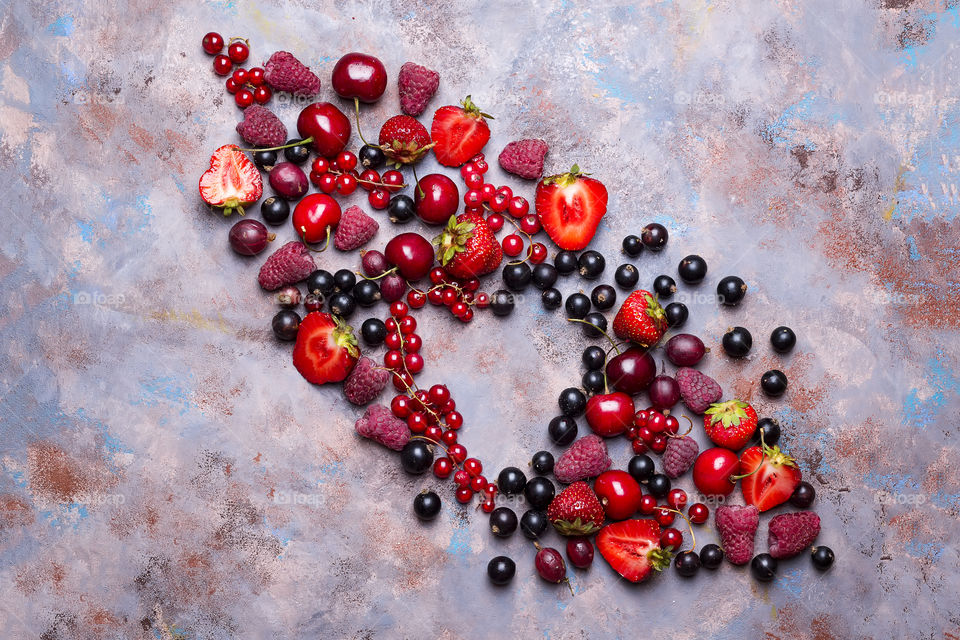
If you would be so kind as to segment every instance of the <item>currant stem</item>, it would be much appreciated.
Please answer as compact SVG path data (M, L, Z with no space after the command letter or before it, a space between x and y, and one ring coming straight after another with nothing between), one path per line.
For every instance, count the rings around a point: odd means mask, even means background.
M682 415L681 417L688 420L689 426L688 430L684 434L678 435L676 434L666 433L667 438L681 438L685 437L691 433L693 429L693 423L691 419L686 415Z
M686 522L691 538L692 547L689 551L693 552L696 548L696 541L692 523L687 516L680 511L679 510L667 507L659 507L665 510L671 512L678 514Z

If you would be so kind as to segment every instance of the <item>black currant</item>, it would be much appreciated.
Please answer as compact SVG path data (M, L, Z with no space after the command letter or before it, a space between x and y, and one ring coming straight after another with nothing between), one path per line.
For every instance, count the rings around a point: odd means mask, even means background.
M393 223L402 224L411 220L415 215L415 205L413 199L406 195L394 195L390 200L387 209L389 218Z
M761 387L765 394L771 397L779 397L786 391L788 384L787 378L783 372L779 370L771 370L764 373L761 378Z
M806 509L810 507L815 500L816 492L813 486L809 483L805 481L801 481L794 490L789 499L791 505L801 509Z
M426 443L421 440L410 440L401 451L400 456L401 466L407 473L414 474L421 474L428 470L433 464L434 454L433 449Z
M555 288L548 288L542 292L541 297L542 304L546 310L554 310L562 306L563 300L561 292Z
M546 474L552 472L555 461L553 454L545 450L541 450L534 454L530 464L534 471L539 474Z
M345 319L351 317L355 311L357 306L356 301L353 296L347 293L334 293L329 299L330 312Z
M590 370L583 374L581 382L583 387L588 391L594 393L598 393L604 389L604 374L603 370Z
M663 498L670 492L671 486L670 478L663 474L654 474L648 478L648 488L650 493L657 498Z
M660 299L671 298L676 291L676 283L674 279L667 275L661 275L656 277L652 286Z
M356 274L349 269L340 269L334 273L335 290L339 292L349 292L355 285L357 281Z
M501 493L505 495L515 495L521 493L526 484L527 479L523 471L515 467L505 467L499 474L497 480L497 485Z
M599 370L603 368L605 363L606 355L605 351L601 347L593 345L586 348L582 354L582 362L588 371L595 370Z
M723 335L722 344L725 352L730 356L736 358L741 358L746 356L749 352L752 346L752 337L750 333L746 328L740 326L731 328Z
M516 570L515 562L507 556L497 556L490 560L487 566L487 570L488 576L492 583L499 586L508 584L514 577Z
M515 306L514 295L510 292L502 289L494 292L490 299L490 307L495 316L505 316L510 314L513 310Z
M503 281L509 289L516 291L520 291L526 288L530 283L532 279L532 270L526 262L520 262L518 263L510 263L503 267L502 276Z
M377 169L385 163L386 157L382 150L378 147L364 144L360 149L358 153L358 160L361 167L368 169Z
M646 248L652 251L659 251L665 246L668 240L668 234L667 230L663 225L656 223L650 223L644 227L641 233L641 241Z
M751 571L755 579L762 582L767 582L773 580L776 574L778 563L770 554L762 553L753 558L750 565Z
M525 512L521 517L520 522L520 529L525 536L530 539L537 539L546 531L549 521L545 513L542 511L531 509Z
M380 288L376 281L363 279L353 287L351 293L358 304L363 307L369 307L377 303L382 298Z
M736 276L728 276L721 279L717 286L717 295L718 301L722 304L731 306L739 304L745 296L747 289L746 283L740 278Z
M700 255L688 255L679 263L678 272L681 279L688 284L695 284L700 282L706 277L707 271L707 263Z
M632 457L628 463L627 472L638 482L644 482L650 479L655 474L655 466L654 462L648 455L640 454Z
M640 255L644 246L641 238L635 235L628 235L623 238L622 245L622 249L628 256L635 257Z
M555 496L556 489L553 483L547 477L539 476L530 479L527 483L524 489L524 496L532 508L540 510L546 509Z
M824 546L812 547L811 554L811 561L818 570L824 571L830 568L834 564L835 556L831 548Z
M373 346L378 346L384 342L387 334L387 330L384 322L378 318L368 318L361 324L361 335L366 344Z
M288 218L290 214L290 205L287 200L274 196L270 196L263 201L261 205L261 216L266 223L272 225L278 225L284 223Z
M565 304L565 308L568 318L582 319L590 312L591 306L590 298L584 294L578 292L567 297Z
M607 329L607 318L598 312L592 312L583 317L584 323L577 323L581 325L584 335L589 338L599 338L603 336Z
M272 169L273 166L277 164L278 156L276 150L261 150L254 152L254 163L260 168L268 172Z
M308 277L306 281L308 293L312 293L326 296L333 293L336 285L333 276L330 272L321 269L313 271Z
M664 309L667 321L669 327L674 328L682 326L686 321L688 317L688 310L685 304L678 302L672 302L665 307Z
M533 267L532 274L533 285L542 290L550 288L555 284L558 278L558 273L556 267L546 263L542 263Z
M572 418L565 416L558 416L551 419L548 428L548 434L552 442L559 446L566 446L571 444L576 437L578 432L578 426L576 421Z
M719 568L723 561L724 557L724 552L718 545L710 543L704 546L700 552L700 560L703 567L711 570Z
M559 395L558 402L562 415L569 417L578 417L584 413L586 407L587 399L583 392L579 388L571 387L563 390Z
M617 297L616 290L612 286L605 284L596 286L591 293L591 301L594 307L600 310L607 310L611 308L615 305Z
M559 252L558 252L554 259L554 264L559 274L564 275L572 273L578 268L577 257L573 252L564 250Z
M753 440L758 443L761 441L761 432L763 436L763 442L767 445L772 447L779 441L781 434L781 429L779 423L775 420L771 418L762 418L757 422L757 427L753 436Z
M578 257L578 267L581 277L592 279L598 278L602 273L605 267L605 260L602 254L593 250L586 250Z
M700 557L692 550L680 552L676 557L674 564L678 574L684 577L690 577L696 574L701 565Z
M498 537L508 537L513 534L518 525L518 519L514 511L507 507L499 507L490 512L489 521L491 532Z
M290 146L283 150L284 155L287 160L298 165L305 163L309 158L310 154L310 150L308 146L303 144L295 144L301 141L298 139L291 139L284 144L289 145L296 145L294 146Z
M622 264L617 269L615 273L615 280L618 286L625 289L631 289L635 287L639 280L639 272L635 266L631 264Z
M771 344L775 351L779 353L785 353L792 350L796 343L796 335L791 329L785 326L779 326L771 333L770 340Z
M415 513L420 520L431 520L439 514L442 505L441 500L437 493L432 491L424 490L415 497L413 505Z
M296 339L301 319L300 315L296 312L290 309L283 309L276 314L272 320L272 328L275 335L279 340L286 341L292 341Z

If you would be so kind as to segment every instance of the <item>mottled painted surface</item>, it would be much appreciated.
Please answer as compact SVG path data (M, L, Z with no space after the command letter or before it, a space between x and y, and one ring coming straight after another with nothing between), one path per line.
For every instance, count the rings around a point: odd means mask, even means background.
M20 2L5 3L0 31L0 173L4 187L0 306L0 634L5 638L161 638L161 620L186 638L553 637L958 638L958 390L960 386L958 231L960 13L955 0L721 2L529 3L469 9L450 2L208 3ZM703 368L786 426L784 441L818 491L824 542L839 554L833 572L817 575L804 558L782 564L779 579L761 587L732 566L685 583L672 571L637 588L618 580L602 561L572 577L576 596L535 578L529 541L492 539L481 514L458 509L446 484L443 516L427 527L414 522L409 505L416 491L437 482L404 476L394 454L353 435L356 412L334 388L310 388L268 331L273 305L253 279L260 259L242 259L227 249L227 221L201 207L194 187L212 149L234 139L237 114L198 46L207 29L250 37L256 61L283 47L315 65L327 88L333 61L350 49L377 53L393 75L408 58L441 71L437 107L469 94L496 117L490 156L516 137L544 137L551 146L547 169L563 170L576 161L607 183L612 205L595 243L615 264L621 236L657 219L673 232L667 252L638 259L644 283L695 251L710 261L710 281L734 272L748 281L751 294L738 310L716 309L709 284L688 290L692 328L713 346L731 323L753 329L757 346L748 360L734 364L714 351ZM558 390L579 379L580 334L530 298L507 322L483 316L466 331L435 311L420 316L428 367L420 382L447 381L467 419L461 442L490 465L522 464L542 446ZM519 575L507 590L489 587L483 568L499 552L518 559ZM765 401L755 387L761 373L774 365L785 370L793 386L783 401ZM764 338L779 323L795 327L801 344L787 359L773 355ZM398 107L393 83L386 97L362 116L370 133ZM354 257L326 253L325 267L354 266ZM494 177L529 196L531 189L493 169ZM611 445L616 464L627 463L626 442ZM292 127L298 108L286 103L278 112Z

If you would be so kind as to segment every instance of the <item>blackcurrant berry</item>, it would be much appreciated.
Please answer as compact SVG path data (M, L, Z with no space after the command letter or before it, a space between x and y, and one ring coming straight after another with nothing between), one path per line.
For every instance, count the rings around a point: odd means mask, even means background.
M306 281L308 293L312 293L326 296L333 293L336 285L333 274L325 270L314 270L308 277Z
M657 498L663 498L670 492L671 484L670 478L663 474L654 474L648 478L648 488L650 493Z
M562 415L575 418L583 414L586 407L587 399L583 392L577 388L571 387L563 390L559 395L558 402Z
M509 289L516 291L520 291L526 288L530 283L532 279L532 272L530 266L525 262L507 264L503 269L502 274L503 281Z
M587 338L599 338L603 336L607 329L607 318L598 312L590 312L583 319L586 324L580 323L584 334Z
M514 295L509 291L501 289L494 292L490 299L490 307L495 316L505 316L510 314L513 310L515 306Z
M617 269L615 273L615 280L618 286L625 289L631 289L635 287L639 280L639 272L635 266L631 264L622 264Z
M531 509L523 514L520 520L520 529L525 536L530 539L537 539L546 531L549 521L545 513L542 511Z
M665 246L668 240L668 234L667 230L663 225L656 223L652 223L645 226L641 233L641 241L646 248L652 251L659 251Z
M508 557L504 556L497 556L490 560L487 566L487 570L488 576L492 583L499 586L508 584L514 577L516 570L516 566L514 561Z
M565 304L565 308L568 318L583 319L590 312L591 306L590 298L582 293L574 293L567 297Z
M672 302L666 306L664 310L667 319L668 327L675 328L682 326L686 321L688 317L688 309L683 303L677 302Z
M763 442L767 445L772 447L779 441L781 434L781 429L779 423L775 420L771 418L762 418L757 422L757 427L753 436L753 440L758 443L761 441L761 432L763 435Z
M752 337L750 333L747 329L738 326L730 329L725 333L722 339L722 345L726 353L730 356L736 358L741 358L746 356L749 352L752 346Z
M676 291L676 283L673 278L667 275L660 275L654 280L653 287L659 298L662 299L670 298Z
M629 461L627 471L637 482L644 482L650 479L655 474L655 465L653 460L645 454L641 454L632 457Z
M801 509L805 509L811 506L814 501L816 494L814 487L809 483L805 481L801 481L794 490L789 500L791 505Z
M778 563L770 554L762 553L754 557L751 562L751 572L756 580L763 582L767 582L773 580L776 574Z
M622 245L623 250L628 256L635 257L641 254L644 245L640 237L633 235L628 235L623 238Z
M262 150L254 152L254 161L257 166L266 171L269 171L277 162L278 157L276 150Z
M421 440L410 440L401 451L400 456L401 466L407 473L414 474L422 474L432 466L434 457L433 449L426 443Z
M747 289L746 283L740 278L736 276L727 276L720 280L717 286L717 293L718 301L722 304L732 306L739 304L745 296Z
M274 316L272 322L272 328L277 338L283 341L292 341L296 339L299 327L302 318L294 311L290 309L283 309Z
M537 265L533 268L532 277L533 284L539 289L544 290L553 287L557 280L558 274L556 267L546 263L542 263Z
M823 571L827 570L833 565L835 558L834 552L829 547L823 546L812 547L811 554L811 559L816 569Z
M564 250L557 253L556 257L554 259L554 264L559 274L566 275L575 271L578 267L576 255L573 252Z
M415 513L419 519L427 521L433 519L439 514L442 505L441 500L436 492L424 490L415 497L413 505Z
M307 145L297 144L294 146L290 146L283 150L285 158L292 163L299 165L305 163L309 158L310 154L310 150ZM296 139L291 139L286 142L287 146L301 141Z
M261 216L266 223L272 225L278 225L284 223L288 218L290 214L290 205L287 200L272 196L265 199L261 205Z
M591 301L594 307L599 310L607 310L611 308L615 305L617 297L616 289L609 285L603 284L595 287L591 293Z
M678 574L684 577L690 577L696 574L701 565L700 558L693 550L681 552L677 555L674 563Z
M770 370L763 374L761 378L761 387L765 394L772 397L779 397L786 391L788 384L787 378L783 372L779 370Z
M389 218L393 223L402 224L410 221L415 215L415 205L413 199L408 196L402 195L396 195L390 199L387 209Z
M541 293L541 300L545 309L552 310L559 308L563 302L562 294L557 288L548 288Z
M588 391L592 393L597 393L604 389L604 372L601 370L592 370L584 373L581 382L583 387Z
M358 304L363 307L369 307L377 303L382 298L380 288L376 281L363 279L354 286L351 293Z
M551 420L548 426L548 434L552 442L559 446L566 446L572 443L577 436L578 426L574 419L566 416L557 416Z
M785 353L792 350L796 343L796 335L791 329L785 326L779 326L771 333L770 340L771 344L775 351L779 353Z
M346 319L352 316L356 309L357 304L353 296L347 293L334 293L329 299L329 306L331 313Z
M356 274L352 271L348 269L339 269L334 275L335 291L342 292L349 292L355 285L357 281Z
M706 277L707 271L707 263L700 255L688 255L679 263L678 270L681 279L688 284L695 284L700 282Z
M605 260L602 254L593 250L586 250L578 257L578 267L581 277L592 279L598 278L602 273L605 267Z
M555 496L555 485L546 477L539 476L533 478L528 481L524 489L524 496L533 509L542 510L547 508Z
M525 474L519 468L513 467L506 467L498 474L497 484L499 491L505 495L513 495L520 494L525 486L527 481Z
M361 334L366 344L373 346L378 346L383 343L386 337L387 333L386 327L383 321L378 318L368 318L361 324Z
M552 472L555 461L553 454L547 451L543 450L534 454L531 460L531 466L536 473L541 474L546 474Z
M514 511L507 507L499 507L490 512L489 523L491 531L496 537L508 537L513 534L518 525L518 519Z
M724 557L724 552L717 544L707 544L700 550L700 557L701 565L706 568L711 570L719 568L723 561Z
M369 145L363 145L360 149L358 155L359 164L365 168L372 169L377 169L385 163L386 157L382 150L378 147Z
M600 347L594 345L586 348L582 354L582 362L588 371L597 370L602 369L605 363L606 355L604 350Z

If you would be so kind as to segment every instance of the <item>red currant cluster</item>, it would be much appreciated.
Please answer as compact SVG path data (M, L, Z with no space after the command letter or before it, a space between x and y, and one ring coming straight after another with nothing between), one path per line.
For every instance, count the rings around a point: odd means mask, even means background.
M650 450L657 454L663 454L667 445L667 440L670 436L675 435L679 432L680 424L679 420L668 412L661 412L652 406L646 409L637 411L634 417L634 424L626 432L627 438L632 441L633 450L635 454L643 454Z
M448 279L446 272L442 268L436 267L429 272L429 276L432 286L426 291L413 289L407 293L407 302L414 309L422 308L427 302L435 306L444 306L448 308L453 316L465 323L469 323L474 317L474 313L471 307L475 304L481 308L489 303L489 295L484 293L476 293L480 286L480 281L474 278L461 282L456 282ZM481 304L481 296L486 304Z
M231 38L226 54L222 53L225 43L223 37L214 31L205 35L202 41L202 46L205 52L214 56L213 69L219 75L228 77L225 86L228 93L233 94L238 107L245 108L255 103L266 104L272 97L272 91L265 84L265 70L259 66L248 69L239 66L234 70L234 65L242 65L249 57L249 41L241 38Z
M316 157L312 163L309 179L321 192L329 194L335 191L344 196L352 194L358 186L368 192L368 201L371 207L377 210L383 210L389 205L390 195L406 187L402 173L396 170L385 171L382 176L376 170L367 169L361 173L357 173L358 161L357 155L349 151L342 151L333 161L323 157Z

